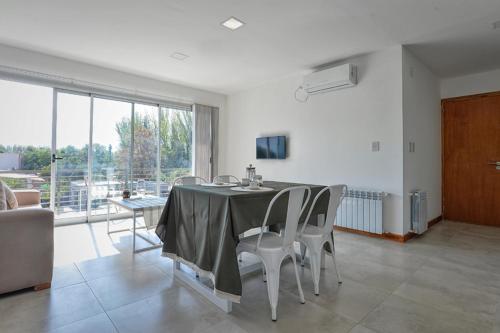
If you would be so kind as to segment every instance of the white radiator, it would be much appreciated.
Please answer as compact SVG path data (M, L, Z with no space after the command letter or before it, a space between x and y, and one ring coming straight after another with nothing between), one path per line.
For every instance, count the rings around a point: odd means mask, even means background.
M337 211L335 225L341 227L379 234L383 234L383 200L387 195L385 192L371 191L359 189L348 188L346 193Z
M415 233L420 234L424 233L428 228L427 213L427 194L425 191L415 190L410 193L411 207L411 228Z

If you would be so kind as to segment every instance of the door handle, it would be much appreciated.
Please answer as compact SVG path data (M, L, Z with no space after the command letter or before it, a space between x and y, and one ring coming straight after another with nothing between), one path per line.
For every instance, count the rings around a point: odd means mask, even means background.
M492 162L488 162L489 166L490 165L500 166L500 161L495 161L497 162L494 161Z
M52 154L52 163L56 162L56 160L62 160L63 158L64 157L59 157L55 155L57 154Z

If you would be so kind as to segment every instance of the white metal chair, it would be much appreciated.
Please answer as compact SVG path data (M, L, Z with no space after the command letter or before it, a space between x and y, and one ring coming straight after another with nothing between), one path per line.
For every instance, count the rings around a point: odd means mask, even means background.
M234 182L237 183L241 183L240 179L235 176L231 175L218 175L213 178L213 183L221 182L228 183Z
M291 257L294 265L300 300L301 304L305 303L304 297L297 268L296 257L293 246L300 217L304 210L310 198L311 190L306 186L298 186L285 189L279 192L271 201L269 205L259 234L243 238L237 246L237 253L246 252L251 253L259 257L262 261L264 270L267 277L267 286L273 321L277 320L277 310L279 286L280 269L282 261L289 256ZM264 232L269 216L276 201L286 193L289 194L285 229L281 236L277 233L269 232ZM304 195L307 191L307 197L304 203Z
M194 185L198 184L207 183L207 182L204 178L196 176L182 176L184 177L179 177L174 180L173 185Z
M332 185L323 189L317 194L312 203L305 221L302 225L299 225L299 229L296 236L296 241L300 242L301 246L301 265L304 266L304 260L306 249L309 250L309 254L311 271L314 284L314 291L315 295L319 295L319 285L321 265L321 257L324 245L328 243L330 247L332 257L339 284L342 283L341 278L336 265L334 243L332 231L338 207L340 204L347 188L346 185ZM319 198L328 191L330 195L324 225L320 227L308 224L312 213Z

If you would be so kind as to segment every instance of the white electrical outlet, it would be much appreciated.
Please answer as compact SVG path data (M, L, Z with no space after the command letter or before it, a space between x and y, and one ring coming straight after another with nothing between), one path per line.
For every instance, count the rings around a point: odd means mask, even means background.
M378 141L373 141L372 144L372 152L376 152L380 151L380 142Z

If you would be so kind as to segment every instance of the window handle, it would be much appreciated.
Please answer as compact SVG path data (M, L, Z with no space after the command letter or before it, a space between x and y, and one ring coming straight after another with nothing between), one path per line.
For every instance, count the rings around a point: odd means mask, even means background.
M57 154L52 154L52 163L56 162L56 160L62 160L63 158L64 157L59 157L55 155Z

